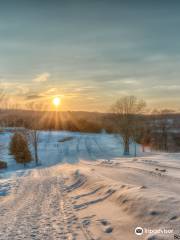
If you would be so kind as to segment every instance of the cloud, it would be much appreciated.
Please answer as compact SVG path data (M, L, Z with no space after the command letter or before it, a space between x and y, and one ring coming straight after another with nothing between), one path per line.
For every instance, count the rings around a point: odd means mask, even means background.
M122 81L124 84L135 85L140 84L140 82L136 80L132 79L129 79Z
M42 93L45 95L51 95L57 92L58 90L58 89L54 87L49 89L46 91Z
M46 72L43 73L38 75L36 75L38 76L31 81L36 82L44 82L48 81L49 77L50 77L50 73Z
M175 91L180 90L180 85L159 85L152 88L160 90Z
M33 95L29 95L25 98L28 100L32 100L42 98L42 96L41 96L37 94L38 95L34 94Z

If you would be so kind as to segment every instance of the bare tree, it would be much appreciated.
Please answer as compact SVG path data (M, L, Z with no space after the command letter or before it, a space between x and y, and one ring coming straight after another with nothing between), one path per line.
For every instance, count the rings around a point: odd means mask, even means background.
M5 101L6 94L4 86L3 87L2 83L0 83L0 110L1 112L3 108L4 110L4 106L6 109L6 105L4 99Z
M142 146L142 151L145 152L145 148L146 146L151 147L152 143L152 127L149 121L150 120L146 118L146 120L144 120L143 124L140 138L140 142Z
M152 125L153 131L153 133L154 147L159 150L168 151L169 145L168 147L171 138L172 133L171 131L173 127L173 123L174 123L171 117L171 115L173 112L173 110L161 109L163 110L159 110L159 113L155 115Z
M40 137L40 132L36 129L30 129L28 132L29 139L31 144L33 148L34 154L34 158L37 166L39 162L38 149Z
M123 97L116 101L116 102L112 107L113 113L114 118L116 122L115 125L117 126L117 130L121 135L123 139L124 147L124 155L129 155L129 147L130 141L131 139L136 140L138 127L139 127L139 117L146 105L144 101L139 99L134 96L125 96L127 97Z
M34 102L31 102L28 106L29 109L31 109L32 115L32 120L28 130L28 134L27 132L28 138L30 143L33 148L34 155L34 159L36 163L37 166L39 162L38 149L39 144L40 140L40 139L39 122L37 117L37 113Z

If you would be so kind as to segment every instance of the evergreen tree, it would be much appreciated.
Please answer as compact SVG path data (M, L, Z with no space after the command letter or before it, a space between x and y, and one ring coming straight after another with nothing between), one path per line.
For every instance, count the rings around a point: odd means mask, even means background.
M19 163L24 164L24 166L32 160L32 157L28 147L28 144L26 139L23 135L19 133L15 133L12 137L11 140L9 150L10 148L10 154L14 155L16 162Z

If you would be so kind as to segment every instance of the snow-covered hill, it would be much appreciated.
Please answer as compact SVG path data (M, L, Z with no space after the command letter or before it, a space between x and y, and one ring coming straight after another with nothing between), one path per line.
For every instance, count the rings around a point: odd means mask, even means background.
M139 238L148 240L163 239L174 239L174 234L180 234L179 228L180 224L180 154L154 153L141 153L141 147L138 145L138 156L133 158L134 144L131 145L131 157L122 157L123 148L120 137L109 134L85 134L66 132L41 132L40 137L39 154L41 165L36 168L33 162L26 168L16 164L12 156L8 155L8 145L10 138L10 133L4 133L0 135L1 151L2 160L6 160L9 166L7 170L1 170L0 175L0 240L19 240L23 239L32 240L53 240L57 239L86 240L95 240L100 239L105 240L138 239L134 232L135 228L139 226L146 230L168 229L172 232L168 234L156 233L145 233Z

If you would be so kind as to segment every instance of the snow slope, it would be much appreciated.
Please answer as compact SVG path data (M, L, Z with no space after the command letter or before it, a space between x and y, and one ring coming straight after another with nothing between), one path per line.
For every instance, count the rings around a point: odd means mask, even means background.
M8 160L9 169L1 171L0 176L0 240L6 240L37 239L42 240L67 239L82 240L87 239L118 240L149 239L174 239L174 234L180 234L180 154L152 153L142 154L139 145L137 158L132 157L126 158L122 157L122 146L120 137L109 134L85 134L65 132L41 132L40 150L39 154L42 166L36 167L32 162L25 170L21 165L17 165L12 157L8 155L7 147L11 135L7 132L0 136L0 141L3 146L1 150L3 160ZM134 229L138 226L148 229L173 229L173 234L145 234L140 237L135 236ZM134 147L132 144L131 153L133 154Z

